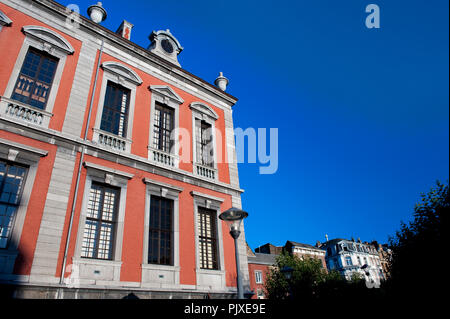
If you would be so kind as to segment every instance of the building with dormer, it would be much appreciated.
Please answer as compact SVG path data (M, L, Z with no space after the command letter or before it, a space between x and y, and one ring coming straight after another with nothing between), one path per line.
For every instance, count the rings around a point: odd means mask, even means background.
M338 271L342 276L348 280L352 279L354 275L360 276L360 277L365 279L367 283L377 286L385 279L379 255L376 247L366 242L363 242L359 239L355 241L354 239L350 240L337 238L337 239L328 240L319 246L326 251L325 257L328 270L333 271Z
M225 91L229 81L221 72L213 85L183 69L177 59L183 48L169 29L151 32L149 46L144 48L132 42L132 24L124 20L115 33L100 24L106 17L106 11L99 2L88 9L91 20L51 0L0 0L0 45L2 52L0 73L0 282L14 288L16 297L27 298L122 297L131 292L140 297L234 297L236 293L236 271L234 242L225 224L217 216L230 207L241 208L241 197L234 142L232 110L238 99ZM249 285L244 228L239 239L240 268L248 291Z

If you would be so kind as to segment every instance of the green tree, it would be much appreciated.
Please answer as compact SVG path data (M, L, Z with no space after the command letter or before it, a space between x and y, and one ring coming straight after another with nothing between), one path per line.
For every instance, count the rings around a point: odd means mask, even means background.
M415 205L413 217L415 218L407 224L402 221L400 230L396 232L396 236L389 238L389 243L393 252L390 264L390 277L387 283L387 288L390 293L396 296L403 296L407 295L416 296L430 296L437 292L435 285L442 281L442 276L445 276L446 268L442 258L445 254L446 237L444 232L448 229L448 220L450 203L449 198L449 186L442 184L438 181L435 186L427 194L421 194L421 202Z

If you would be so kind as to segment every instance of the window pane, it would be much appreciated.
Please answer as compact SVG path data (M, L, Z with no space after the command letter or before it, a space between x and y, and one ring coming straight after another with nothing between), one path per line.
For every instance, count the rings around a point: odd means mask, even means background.
M171 139L171 134L174 127L174 110L158 103L155 105L154 128L153 143L153 147L166 152L170 152L173 142Z
M57 59L42 52L40 52L34 49L30 49L26 56L20 73L17 80L16 85L11 98L28 104L37 108L44 109L46 105L56 69L58 63Z
M11 234L17 209L20 203L20 199L24 184L27 170L25 167L15 165L11 165L6 162L0 161L0 248L6 248Z
M103 259L112 259L115 230L115 224L119 200L119 189L98 184L93 183L90 191L89 200L82 247L81 257Z
M217 232L215 220L216 216L216 212L215 211L199 207L198 211L199 243L199 250L200 268L207 269L218 269L217 254L216 232Z
M169 265L173 264L172 260L173 248L172 239L173 233L172 229L173 227L172 223L173 213L173 201L168 199L156 196L151 196L149 229L148 263L162 264Z
M129 103L130 90L127 89L111 82L108 82L107 85L101 122L100 129L126 138L126 133L128 113Z

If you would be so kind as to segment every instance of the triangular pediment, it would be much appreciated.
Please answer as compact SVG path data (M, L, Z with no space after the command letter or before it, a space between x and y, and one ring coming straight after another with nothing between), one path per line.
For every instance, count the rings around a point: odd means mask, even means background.
M184 102L184 101L173 89L168 86L164 86L154 85L149 87L149 91L150 89L152 92L168 98L175 101L179 104L185 103Z
M198 112L208 116L214 119L215 120L217 120L219 117L215 111L209 106L203 103L199 102L194 102L190 104L190 108Z

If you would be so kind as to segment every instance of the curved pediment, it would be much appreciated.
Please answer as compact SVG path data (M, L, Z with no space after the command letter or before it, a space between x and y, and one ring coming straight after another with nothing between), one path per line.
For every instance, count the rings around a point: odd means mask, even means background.
M127 80L136 84L136 85L140 85L144 82L142 80L137 73L128 67L124 65L113 61L103 62L102 67L103 69L121 77L125 78Z
M207 105L200 102L194 102L190 104L190 108L194 110L210 117L214 119L215 120L217 120L219 117L215 111L210 107Z
M7 17L6 14L4 14L0 9L0 27L1 25L10 26L12 24L12 20Z
M26 35L34 37L63 51L68 54L74 54L74 49L70 43L63 37L59 34L54 31L44 27L40 26L24 26L22 30Z

